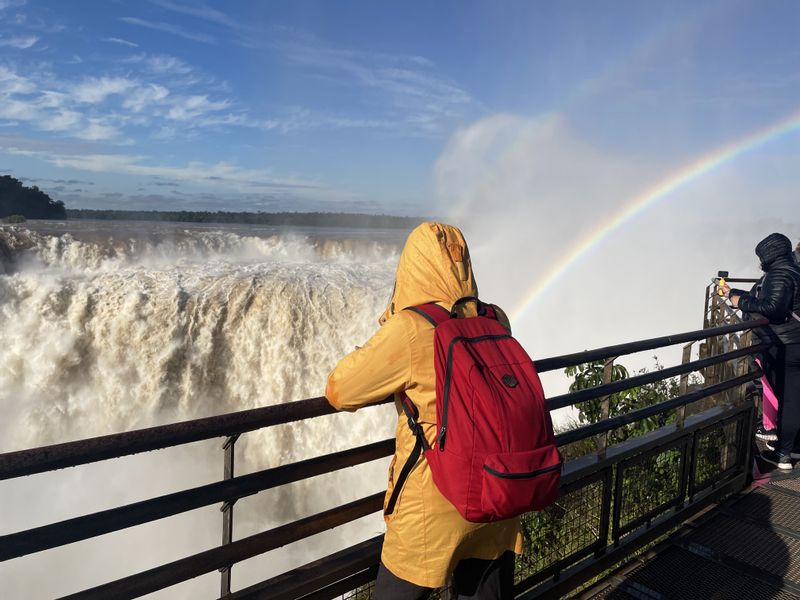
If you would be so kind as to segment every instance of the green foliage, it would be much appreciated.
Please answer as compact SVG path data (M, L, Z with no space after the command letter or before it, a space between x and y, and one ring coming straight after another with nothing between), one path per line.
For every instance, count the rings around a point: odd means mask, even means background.
M272 213L254 212L160 211L94 210L82 209L70 209L66 215L70 219L122 220L145 221L164 221L179 222L255 224L277 226L305 226L391 229L394 228L409 229L422 222L422 218L363 214L311 212L313 213L289 212Z
M611 394L609 398L609 417L619 416L677 397L680 393L679 377L663 380ZM600 360L565 368L565 374L574 379L569 388L571 392L595 387L604 384L605 361ZM674 421L675 417L674 411L649 417L613 431L610 436L609 442L614 443L652 431ZM578 404L579 418L582 423L596 423L602 419L603 399L599 398ZM622 365L614 364L611 370L611 382L629 379L629 370ZM654 357L656 371L662 370L663 366L658 362L658 358ZM648 369L640 369L635 375L647 374Z
M11 215L2 220L7 224L18 224L26 222L26 218L22 215L14 214L16 215Z
M53 200L36 186L28 187L23 185L22 182L10 176L0 176L0 218L8 217L12 215L19 216L29 219L66 219L66 211L63 202Z

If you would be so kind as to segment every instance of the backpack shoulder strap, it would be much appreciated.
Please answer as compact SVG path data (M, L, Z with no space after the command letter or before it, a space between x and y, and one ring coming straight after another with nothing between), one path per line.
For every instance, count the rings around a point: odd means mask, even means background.
M418 421L419 415L417 408L404 392L401 401L401 405L408 420L408 425L416 439L414 447L395 482L393 491L384 511L384 515L389 515L393 513L395 506L406 480L417 463L420 457L429 447L424 435L422 428Z
M449 312L444 308L434 303L429 303L421 305L409 307L405 309L420 315L428 321L434 328L438 325L446 321L450 318Z

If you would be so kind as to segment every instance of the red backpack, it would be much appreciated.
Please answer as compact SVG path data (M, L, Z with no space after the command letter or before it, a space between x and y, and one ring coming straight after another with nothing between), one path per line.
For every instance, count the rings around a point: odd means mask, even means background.
M494 306L482 303L473 297L464 297L455 303L451 312L435 304L427 304L406 309L419 314L435 327L434 339L437 416L437 439L430 448L417 421L419 411L405 394L402 403L409 425L417 440L414 449L397 479L385 513L391 514L404 483L423 450L429 463L435 485L467 521L488 522L511 518L529 511L541 510L554 502L558 495L562 460L556 447L552 425L541 384L533 362L521 346L500 323ZM478 316L470 318L457 318L457 305L470 301L477 302Z

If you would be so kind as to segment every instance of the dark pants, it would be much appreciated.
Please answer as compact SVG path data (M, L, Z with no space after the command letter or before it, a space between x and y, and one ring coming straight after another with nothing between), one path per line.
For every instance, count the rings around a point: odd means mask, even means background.
M509 550L496 560L467 559L459 562L453 575L453 582L459 600L511 600L513 596L515 554ZM378 572L374 596L374 600L424 600L433 589L419 586L398 578L381 564Z
M800 430L800 344L790 344L786 345L776 345L770 348L764 355L764 368L765 374L778 400L778 445L776 449L781 452L788 454L796 450L800 444L798 437Z

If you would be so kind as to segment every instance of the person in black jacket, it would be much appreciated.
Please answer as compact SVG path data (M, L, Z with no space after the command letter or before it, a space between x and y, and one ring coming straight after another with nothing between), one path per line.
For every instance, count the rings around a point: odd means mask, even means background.
M779 406L778 425L778 439L774 449L761 454L763 458L783 470L792 470L792 458L800 458L800 454L793 454L797 446L800 429L800 266L794 259L790 239L781 234L774 232L757 244L755 252L761 262L761 268L765 273L759 293L755 296L747 292L723 286L723 293L729 297L732 305L747 314L753 313L769 318L770 324L760 335L773 344L763 355L763 369L778 399Z

